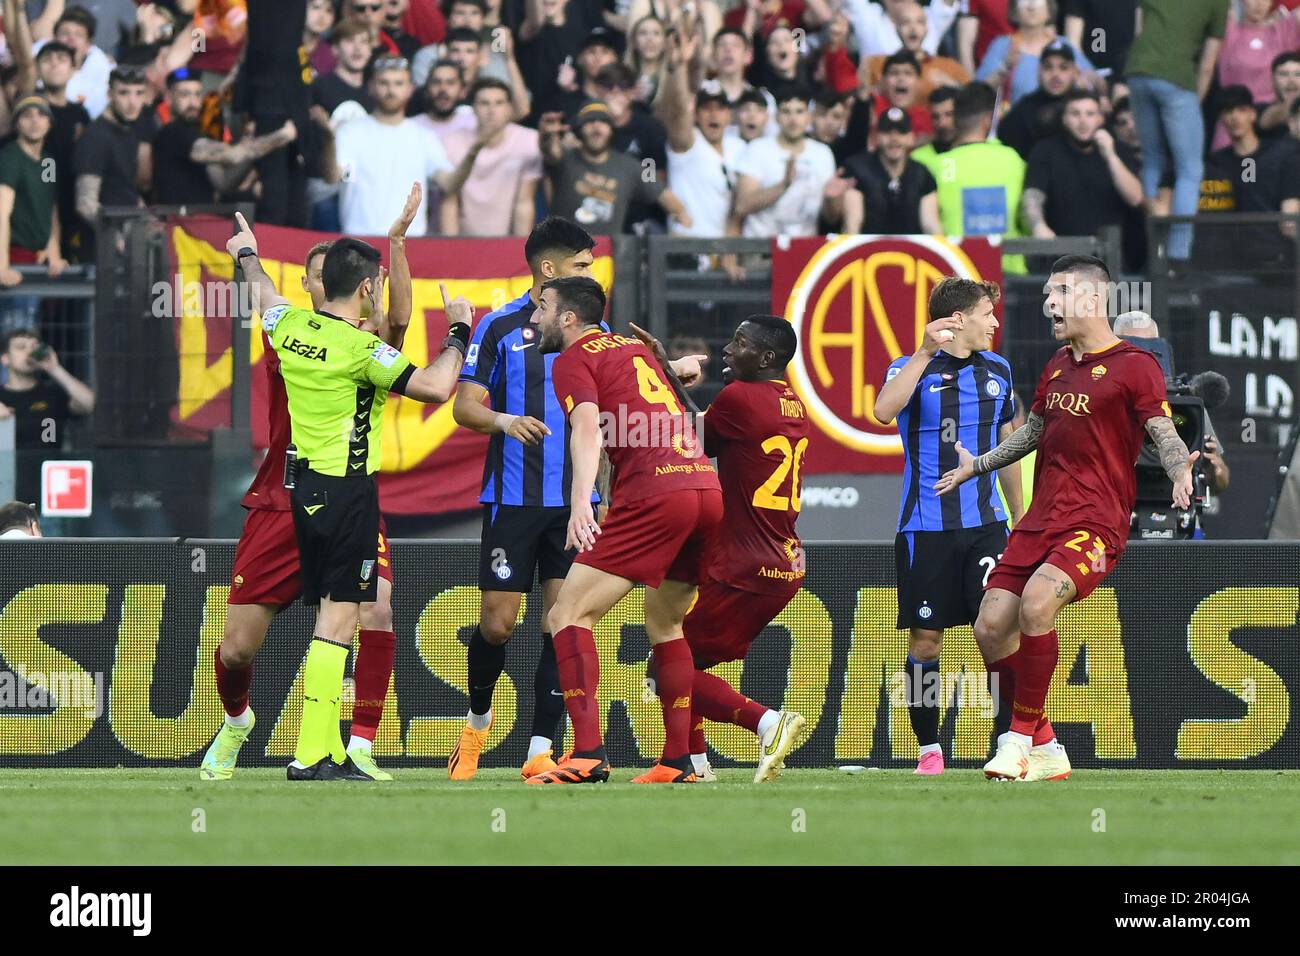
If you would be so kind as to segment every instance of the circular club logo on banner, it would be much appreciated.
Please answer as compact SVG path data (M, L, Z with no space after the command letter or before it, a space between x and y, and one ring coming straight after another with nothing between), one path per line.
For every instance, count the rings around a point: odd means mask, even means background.
M977 280L983 278L964 250L938 237L888 237L867 235L843 237L829 241L810 257L791 290L784 314L798 332L799 346L790 368L791 383L820 430L840 445L866 454L897 455L902 446L894 424L882 425L872 413L876 396L893 359L914 353L927 323L929 293L942 279L954 275Z

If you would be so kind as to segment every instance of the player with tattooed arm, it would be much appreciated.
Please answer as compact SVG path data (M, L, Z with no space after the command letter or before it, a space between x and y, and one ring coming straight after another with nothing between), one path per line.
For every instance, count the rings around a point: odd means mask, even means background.
M1033 502L1010 535L1004 555L990 576L975 626L975 637L989 669L999 676L1000 692L1012 700L1011 730L999 738L997 752L983 769L988 778L1023 780L1065 779L1071 765L1043 712L1059 651L1055 618L1065 606L1090 594L1118 562L1126 542L1136 495L1135 465L1146 433L1152 437L1172 486L1173 505L1186 509L1193 490L1192 468L1200 452L1189 453L1172 422L1163 373L1155 356L1114 336L1107 313L1110 276L1104 262L1091 256L1069 256L1055 262L1046 289L1045 313L1050 316L1055 339L1067 343L1047 362L1025 424L987 453L974 457L958 443L959 465L942 476L935 487L940 496L951 493L968 479L1003 467L1037 449Z

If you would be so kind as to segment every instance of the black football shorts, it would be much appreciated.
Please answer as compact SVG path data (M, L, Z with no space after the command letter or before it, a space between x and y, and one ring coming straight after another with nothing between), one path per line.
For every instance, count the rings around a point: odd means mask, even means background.
M995 522L975 528L940 531L899 532L895 541L898 610L897 627L936 630L974 622L977 617L986 581L1005 549L1008 533L1005 523Z
M377 487L374 477L333 477L301 468L291 495L293 519L301 566L302 602L309 606L318 606L322 596L338 602L368 603L377 600L377 549L380 521Z

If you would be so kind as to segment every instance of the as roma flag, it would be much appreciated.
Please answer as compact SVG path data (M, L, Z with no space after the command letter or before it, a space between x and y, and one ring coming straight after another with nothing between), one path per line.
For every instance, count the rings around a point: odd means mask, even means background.
M175 318L180 385L173 417L178 427L198 433L230 424L233 371L232 328L251 337L250 463L269 440L263 339L258 315L244 331L231 316L249 314L244 291L233 284L234 268L224 244L231 233L230 221L213 217L193 217L168 223L173 269L170 309ZM385 409L378 480L382 509L389 514L436 514L475 508L480 490L487 437L456 426L450 402L436 407L393 395ZM418 238L405 241L412 274L413 310L402 351L419 366L433 361L448 328L438 284L444 282L451 297L463 296L475 307L476 321L526 292L532 283L523 255L524 239L452 239ZM311 307L303 285L305 255L313 245L337 235L270 226L256 228L261 263L281 294L297 306ZM602 236L594 250L593 276L608 290L613 284L613 264L610 241ZM371 239L389 267L387 238Z
M985 239L965 239L957 245L939 237L846 236L835 238L805 238L773 243L772 311L795 325L799 346L789 370L791 385L803 401L814 426L804 469L811 473L881 473L902 471L902 444L894 424L880 424L871 411L888 366L896 357L913 353L922 340L931 289L950 275L1001 282L1001 252Z

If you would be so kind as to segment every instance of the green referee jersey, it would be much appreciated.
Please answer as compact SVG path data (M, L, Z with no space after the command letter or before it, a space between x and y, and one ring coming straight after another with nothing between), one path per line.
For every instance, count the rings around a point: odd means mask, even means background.
M400 390L415 369L410 360L373 334L358 329L345 320L281 303L264 311L261 324L280 361L280 371L286 387L292 439L300 458L308 459L311 471L332 476L365 476L379 469L382 414L390 390Z

